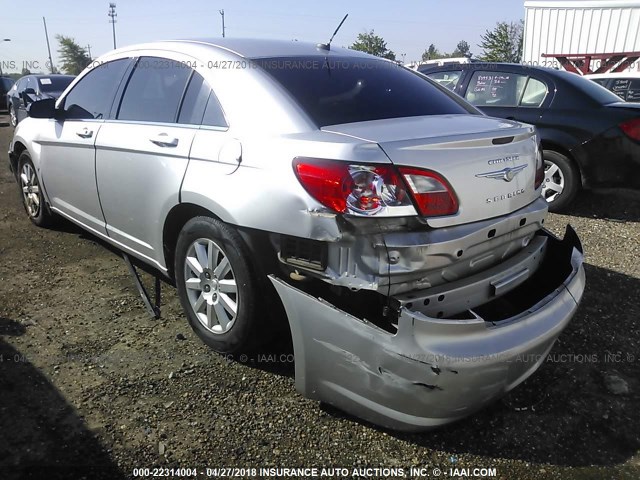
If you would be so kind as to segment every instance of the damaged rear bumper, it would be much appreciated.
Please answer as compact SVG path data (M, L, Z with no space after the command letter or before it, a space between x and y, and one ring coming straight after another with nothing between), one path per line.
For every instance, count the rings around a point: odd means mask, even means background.
M481 408L520 384L538 368L577 309L585 286L582 248L575 232L569 226L562 241L548 234L542 262L536 261L532 253L529 262L537 268L536 274L487 305L462 305L464 313L448 316L453 310L449 305L443 318L435 318L427 307L421 310L406 299L396 299L400 306L397 331L393 334L337 308L324 300L310 295L275 277L270 277L286 309L294 343L296 388L306 397L323 401L378 425L399 430L423 430L457 420ZM488 289L501 286L488 272L485 279L476 279L473 288L486 283ZM551 276L553 284L541 288L538 282Z

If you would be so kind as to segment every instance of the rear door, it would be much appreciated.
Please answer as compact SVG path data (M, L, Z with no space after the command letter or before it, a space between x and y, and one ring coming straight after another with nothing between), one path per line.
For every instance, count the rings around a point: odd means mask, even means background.
M179 190L188 161L192 141L202 118L192 112L194 104L187 100L200 91L199 75L187 65L193 59L168 58L153 56L144 56L139 58L125 88L114 120L107 122L101 129L96 142L96 174L101 206L106 220L108 235L117 242L159 265L163 265L162 237L163 221L171 207L179 203ZM178 123L179 119L189 117L188 123ZM183 96L186 100L182 113Z
M54 209L81 224L88 229L102 234L106 234L104 218L99 204L95 173L95 141L99 131L108 115L117 89L130 63L130 59L122 59L102 64L86 74L60 102L60 107L64 109L64 119L60 121L51 118L40 132L41 156L41 176L51 203Z

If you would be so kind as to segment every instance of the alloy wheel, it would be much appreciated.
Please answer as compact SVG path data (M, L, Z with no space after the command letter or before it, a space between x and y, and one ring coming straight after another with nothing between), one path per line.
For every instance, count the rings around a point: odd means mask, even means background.
M545 160L545 176L542 188L542 195L547 202L553 202L564 191L565 185L565 178L563 173L559 166L554 163Z
M12 127L16 127L17 125L17 119L14 107L11 105L9 109L10 123Z
M222 334L227 332L233 327L238 313L239 295L236 278L227 256L220 246L210 239L200 238L193 242L188 249L184 264L184 276L187 295L191 306L197 318L207 330L215 334Z
M38 180L33 167L30 163L24 163L20 175L20 179L22 190L24 200L28 215L33 218L37 217L40 211L40 196Z

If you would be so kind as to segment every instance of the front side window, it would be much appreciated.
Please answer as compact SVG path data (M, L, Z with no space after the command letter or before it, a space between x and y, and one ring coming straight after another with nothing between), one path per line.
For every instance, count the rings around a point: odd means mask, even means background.
M471 79L465 97L472 104L479 107L497 106L502 107L514 107L518 105L527 82L528 76L506 72L486 71L475 71Z
M454 90L458 83L462 74L462 70L458 71L454 71L436 72L427 74L428 77L435 81L442 86L452 91Z
M78 82L64 99L65 118L72 119L103 119L108 117L116 90L129 63L130 59L121 59L101 64L90 71Z
M120 120L172 123L176 122L181 100L191 74L192 70L183 63L167 59L155 57L141 57L137 63L124 93L117 117Z

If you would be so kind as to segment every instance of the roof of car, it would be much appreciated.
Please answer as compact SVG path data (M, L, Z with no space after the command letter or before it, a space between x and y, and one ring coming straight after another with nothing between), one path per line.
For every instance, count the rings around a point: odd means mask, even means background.
M270 57L321 56L348 56L373 58L372 56L362 52L333 45L328 50L321 48L316 43L282 40L238 38L196 38L193 39L169 40L140 45L133 45L122 50L134 50L138 48L147 48L151 46L155 47L172 44L174 47L180 45L184 47L190 44L208 45L229 51L245 58L252 59Z

